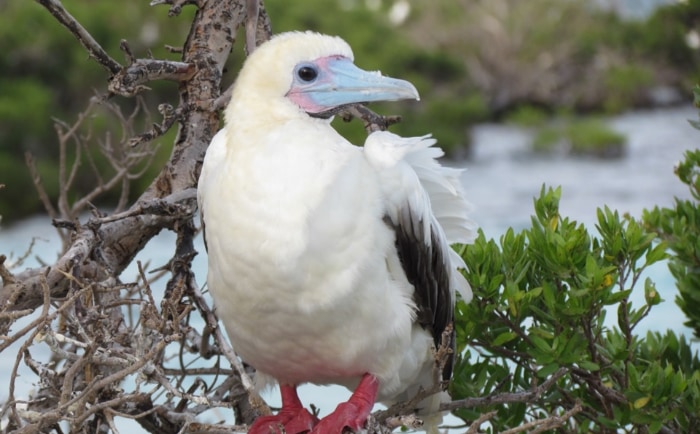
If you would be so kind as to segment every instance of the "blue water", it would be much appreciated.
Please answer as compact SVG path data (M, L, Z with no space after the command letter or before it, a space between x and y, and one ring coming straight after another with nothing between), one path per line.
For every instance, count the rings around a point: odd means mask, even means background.
M563 157L536 158L527 154L529 131L502 125L480 125L472 131L475 144L473 159L461 165L467 168L463 180L468 195L475 206L473 215L488 237L498 238L508 227L524 228L529 226L533 200L543 184L563 187L561 214L584 223L592 230L597 207L605 206L640 217L642 210L656 205L672 206L674 197L688 197L688 192L673 174L673 165L682 158L683 152L700 144L700 132L690 127L686 120L697 118L696 110L684 108L629 113L609 120L612 127L628 136L628 156L622 160L605 161L567 158ZM33 236L36 240L33 255L20 268L37 266L40 260L51 263L59 252L60 244L47 216L36 216L12 226L0 228L0 253L11 254L10 263L25 251ZM652 267L647 273L655 282L664 301L640 325L640 331L649 330L663 331L670 329L691 336L690 331L683 325L684 317L673 301L675 294L674 282L664 264ZM303 402L321 404L322 414L326 414L350 395L344 388L305 386L300 389ZM171 233L165 232L150 243L138 258L143 262L150 261L152 268L166 264L172 254L175 238ZM18 345L0 354L0 382L7 382L17 349ZM33 386L34 374L22 367L16 396L28 396ZM206 258L199 238L197 248L200 253L194 262L194 270L201 285L205 281ZM136 275L135 262L122 276L122 281L133 281ZM138 426L128 420L119 424L127 432L138 432ZM31 347L36 358L49 351L42 343ZM280 405L275 391L266 394L271 405ZM632 301L638 306L644 303L642 291L638 291ZM616 323L612 311L607 318L611 325ZM0 402L6 399L7 393L4 388L0 393Z

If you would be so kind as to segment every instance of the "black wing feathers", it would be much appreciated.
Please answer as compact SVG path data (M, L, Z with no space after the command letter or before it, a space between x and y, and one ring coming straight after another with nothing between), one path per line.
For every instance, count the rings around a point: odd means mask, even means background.
M440 347L443 332L449 324L453 322L454 316L453 302L450 287L450 272L448 268L449 259L445 257L447 253L442 250L438 234L431 225L429 233L430 240L426 240L422 225L431 223L418 220L407 205L399 216L399 222L393 222L388 217L384 220L395 230L396 236L395 244L403 268L408 280L415 287L414 300L417 306L417 322L432 334L436 348ZM443 379L448 380L451 375L451 359L447 364L443 373ZM451 340L454 347L454 334Z

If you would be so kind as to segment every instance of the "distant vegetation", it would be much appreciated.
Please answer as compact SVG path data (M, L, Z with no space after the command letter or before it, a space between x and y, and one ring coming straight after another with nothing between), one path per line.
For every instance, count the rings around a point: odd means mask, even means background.
M660 90L673 97L686 95L700 76L698 51L690 46L700 12L700 0L663 7L645 21L624 21L610 13L591 8L589 1L531 0L526 2L455 0L411 2L412 10L403 20L397 19L397 2L308 0L304 2L267 1L274 32L296 29L309 29L341 35L353 46L359 65L413 81L423 97L422 102L382 106L379 110L403 114L406 121L395 128L397 133L408 135L432 132L445 148L468 148L470 126L477 122L507 118L522 108L531 108L547 116L565 109L574 113L612 113L657 103ZM6 222L41 209L25 161L25 152L32 152L43 179L56 180L58 145L52 118L72 124L93 95L106 93L104 71L85 56L83 48L34 1L0 2L0 45L8 48L0 59L0 184L7 185L0 193L0 209ZM165 46L182 46L193 8L186 8L182 17L169 19L162 9L150 8L145 1L114 2L81 0L62 1L112 56L121 59L119 40L126 37L133 53L142 57L149 49L157 55L178 59L179 53L168 53ZM117 140L123 133L119 117L98 111L81 128L88 144L104 139L106 130ZM157 105L178 98L175 84L159 83L143 94L144 104L157 117ZM339 130L357 142L365 136L360 126L336 120ZM240 45L225 78L230 84L243 57ZM115 97L115 101L126 115L134 109L134 101ZM172 135L164 138L156 161L164 160ZM96 152L94 164L106 173L113 169ZM153 177L149 175L134 181L132 191L137 192ZM148 125L132 125L138 133ZM84 183L88 189L92 181L86 177ZM108 203L119 198L106 196Z

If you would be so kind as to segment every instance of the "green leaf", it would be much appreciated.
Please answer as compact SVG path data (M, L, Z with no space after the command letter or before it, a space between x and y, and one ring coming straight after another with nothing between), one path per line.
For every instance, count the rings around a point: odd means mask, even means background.
M552 349L552 348L548 342L543 339L539 337L534 335L529 335L530 339L537 348L541 351L545 353L551 353Z
M636 399L634 402L632 406L636 409L640 409L646 406L650 400L652 396L647 396Z
M538 370L537 375L540 378L545 378L549 376L555 372L559 368L559 364L557 363L549 363Z
M666 242L662 242L652 248L652 249L648 250L645 258L647 266L666 259L669 257L667 252L668 246Z
M614 293L610 294L604 302L605 305L609 305L616 304L623 300L623 299L628 298L632 291L631 289L628 290L618 291Z
M650 306L654 306L660 304L662 300L659 294L653 281L649 277L645 281L645 287L644 285L646 303Z
M504 332L500 334L492 341L492 345L495 346L500 346L517 338L518 336L515 332L509 331L511 332Z
M587 360L583 360L577 363L582 368L589 371L594 372L601 370L600 369L600 365L594 362Z

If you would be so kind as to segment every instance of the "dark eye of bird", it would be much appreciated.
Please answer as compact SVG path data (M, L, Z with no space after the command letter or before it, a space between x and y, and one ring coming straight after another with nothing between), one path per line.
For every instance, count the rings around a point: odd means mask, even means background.
M297 74L300 79L304 81L309 82L313 81L318 75L318 73L316 69L310 66L302 66L297 72Z

